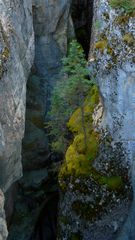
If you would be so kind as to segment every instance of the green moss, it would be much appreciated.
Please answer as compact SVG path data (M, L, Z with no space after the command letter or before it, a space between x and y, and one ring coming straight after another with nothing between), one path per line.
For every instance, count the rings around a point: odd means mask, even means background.
M6 60L9 58L9 49L6 47L5 47L2 52L2 58Z
M126 42L129 46L130 44L130 46L134 44L135 40L133 34L129 33L126 33L123 37L124 42Z
M98 90L96 86L93 86L93 87L90 92L89 96L86 97L84 105L84 112L85 126L86 132L87 146L85 146L84 138L84 134L82 126L81 112L79 107L75 112L74 112L70 119L68 123L69 128L75 135L73 142L69 147L67 150L65 157L65 161L62 166L60 171L59 178L61 178L65 175L70 175L74 174L77 176L84 175L89 175L91 171L91 162L95 159L98 152L99 142L99 134L95 132L94 131L92 127L92 116L94 108L99 101L99 97Z
M66 151L65 160L61 167L59 174L59 180L60 186L63 191L67 190L68 185L66 181L70 176L79 177L77 178L84 177L92 178L96 184L103 186L105 184L109 191L117 190L123 187L123 182L121 176L114 176L108 177L99 172L94 168L92 164L98 154L100 141L100 137L99 133L95 132L92 125L92 116L94 109L94 107L98 104L99 100L99 96L97 87L93 86L89 95L85 100L84 108L86 135L87 142L87 146L85 146L84 139L84 135L82 127L81 116L81 112L79 108L74 112L69 121L68 124L69 129L73 132L74 136L73 142Z
M112 7L117 9L122 8L124 9L126 13L131 13L135 11L135 1L133 0L109 0L109 2L111 6Z
M79 233L72 233L70 239L71 240L81 240L82 238Z
M72 209L77 215L81 215L81 217L87 220L91 221L95 219L97 215L101 211L102 207L98 205L99 200L98 198L96 202L95 200L95 204L93 204L85 202L85 203L79 200L73 202L72 205Z
M0 79L2 77L3 73L3 67L1 62L0 64Z
M98 88L95 86L93 86L90 92L85 101L84 106L84 113L85 121L85 125L90 124L88 125L92 124L92 116L95 106L98 104L99 100L99 95ZM79 133L83 131L82 128L81 111L81 110L79 107L72 115L67 124L67 126L71 132L75 133ZM90 125L89 128L91 128Z
M65 225L69 224L70 222L68 217L63 215L59 217L59 222L64 224Z
M101 28L101 22L98 20L96 20L95 25L95 27L97 30Z
M5 47L0 55L0 79L2 77L5 70L6 69L5 64L8 59L10 55L9 49L6 47Z
M4 30L3 25L1 21L0 19L0 30L2 37L2 38L4 45L6 45L8 49L10 45L9 42L9 38L5 31Z
M127 24L129 21L130 16L128 15L119 15L121 16L117 16L115 20L116 24L123 25Z
M121 177L122 176L118 176L104 177L102 176L100 180L102 184L108 185L106 186L111 190L118 190L122 188L123 186L123 181Z
M107 47L107 40L106 39L104 40L105 39L101 40L97 42L96 41L95 48L98 49L103 53L104 49L108 48Z

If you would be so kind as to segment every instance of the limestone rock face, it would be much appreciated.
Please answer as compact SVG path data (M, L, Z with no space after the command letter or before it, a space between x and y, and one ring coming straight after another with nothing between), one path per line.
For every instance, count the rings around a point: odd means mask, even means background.
M8 235L7 228L5 220L4 205L4 196L1 190L0 191L0 240L6 240Z
M107 1L102 0L100 1L95 1L95 19L93 25L94 41L92 50L90 54L94 62L93 75L96 74L96 79L98 83L102 97L104 107L104 111L102 124L104 129L107 127L116 141L123 141L130 142L135 140L135 134L134 130L135 124L135 117L134 112L135 106L134 91L135 69L134 57L133 54L135 46L134 44L135 30L134 31L135 18L130 14L126 13L120 9L116 10L110 7ZM100 21L99 26L96 25L98 21ZM92 62L90 62L90 67L92 66Z
M94 6L95 14L93 24L93 36L89 62L89 68L97 82L101 94L104 110L100 128L109 131L114 140L112 144L122 145L125 152L125 158L122 160L123 164L129 164L129 169L128 173L132 173L132 187L134 192L135 186L134 178L135 174L135 163L134 159L135 153L135 130L134 132L135 124L135 113L134 115L135 103L134 91L135 85L135 63L134 59L135 43L135 19L132 10L130 13L121 8L113 9L110 5L108 1L102 0L96 0ZM121 233L119 235L118 239L123 240L131 238L131 239L135 239L135 231L132 223L135 219L134 198L129 215ZM120 154L117 162L121 159Z
M49 42L49 36L53 41L57 40L56 41L59 47L63 53L66 53L67 45L67 36L68 36L67 32L71 30L73 30L72 27L72 22L70 16L69 18L70 0L59 0L57 1L53 0L49 1L45 0L36 1L38 0L33 0L34 24L35 32L38 37L45 36L40 39L42 44L44 40L46 44L50 44L54 42Z
M21 154L21 144L24 132L25 110L26 86L26 81L33 61L34 53L34 36L32 14L32 5L31 0L28 1L26 0L21 1L17 0L13 1L7 0L1 0L0 3L0 187L5 191L10 187L12 183L16 181L22 175Z

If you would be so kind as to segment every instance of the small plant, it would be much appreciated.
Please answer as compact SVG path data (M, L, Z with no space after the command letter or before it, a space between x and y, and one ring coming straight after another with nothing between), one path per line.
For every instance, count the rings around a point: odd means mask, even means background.
M109 0L109 4L110 2L111 7L116 8L122 8L126 11L124 12L131 13L135 12L135 0Z
M86 133L84 123L84 100L92 84L92 83L88 78L89 71L86 67L87 63L85 57L82 47L78 44L76 40L73 40L70 44L68 56L62 59L63 67L62 71L63 75L63 79L59 80L53 91L51 99L51 109L49 114L51 119L49 122L50 127L50 135L53 136L53 141L52 146L53 150L58 151L62 151L65 149L66 137L65 139L66 131L66 124L74 110L78 107L80 107L82 116L82 128L83 128L85 147L86 145Z

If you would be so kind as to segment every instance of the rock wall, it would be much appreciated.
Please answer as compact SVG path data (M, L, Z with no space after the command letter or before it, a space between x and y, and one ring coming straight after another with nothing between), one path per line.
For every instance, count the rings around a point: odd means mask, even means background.
M129 166L128 173L131 177L133 192L135 188L134 178L135 174L135 152L134 148L135 144L135 134L134 130L135 126L135 116L134 112L135 106L134 90L135 72L134 52L135 48L135 33L134 24L135 26L134 10L129 12L119 7L115 9L111 7L108 1L100 0L96 0L94 4L95 17L93 23L93 38L91 47L89 63L90 71L93 72L93 76L96 80L100 90L104 111L100 127L110 132L113 138L113 144L121 143L126 154L123 160L123 165L127 162ZM133 198L133 202L128 214L129 215L120 234L118 234L118 240L135 239L135 231L132 222L135 222L134 196Z
M7 233L7 228L5 220L4 205L4 196L1 190L0 191L0 240L6 240L7 239L8 231Z
M21 177L22 173L21 155L21 151L22 139L24 134L25 112L26 90L26 82L33 62L34 54L34 37L33 26L32 9L32 5L31 1L24 0L20 2L19 0L12 1L6 0L1 0L0 3L0 79L0 146L0 186L4 192L11 186L11 184Z

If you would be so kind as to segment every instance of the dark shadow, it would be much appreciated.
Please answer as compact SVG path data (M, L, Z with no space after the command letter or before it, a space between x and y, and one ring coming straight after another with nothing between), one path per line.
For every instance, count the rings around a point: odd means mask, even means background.
M76 37L78 41L82 46L84 50L87 59L88 57L90 47L91 29L92 25L93 13L93 0L72 0L71 9L71 14L74 26Z
M58 192L56 192L49 197L48 201L47 201L42 209L36 224L34 232L30 240L56 240L57 232L57 219L59 195Z

